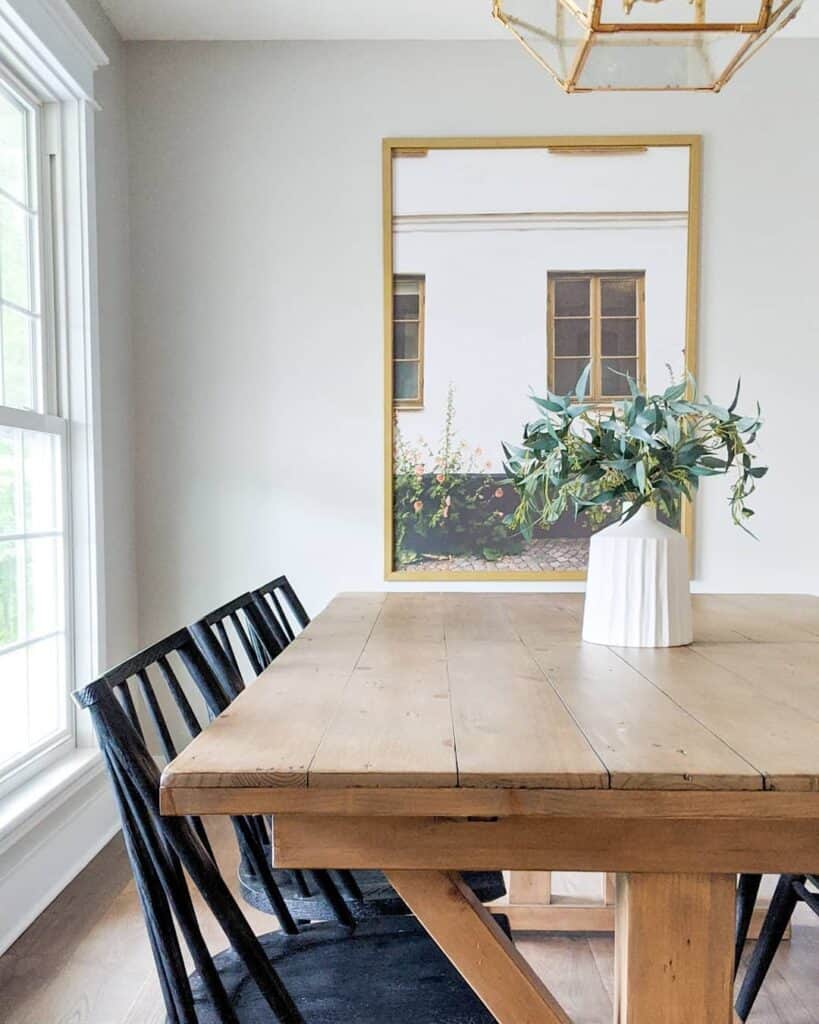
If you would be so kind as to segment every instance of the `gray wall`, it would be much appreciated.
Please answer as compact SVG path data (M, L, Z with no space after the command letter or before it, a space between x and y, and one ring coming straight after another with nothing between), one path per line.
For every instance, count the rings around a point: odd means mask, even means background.
M125 46L96 0L71 0L74 9L108 55L110 63L95 74L95 92L100 108L95 117L100 336L101 436L103 468L104 558L105 574L105 661L109 666L131 653L137 642L137 590L135 545L133 371L131 339L129 229L128 213Z
M279 569L289 573L314 611L339 589L382 587L382 517L381 136L430 135L701 132L705 139L700 371L706 390L726 399L741 372L746 400L759 398L768 419L761 444L772 469L757 498L759 544L741 534L729 523L725 482L707 481L699 510L697 576L704 590L817 590L819 561L812 521L819 496L819 477L803 463L814 435L813 393L819 370L819 323L815 294L819 164L815 104L819 86L819 41L787 41L767 47L722 95L563 96L517 47L504 43L140 43L127 46L137 443L137 515L141 640L146 642Z

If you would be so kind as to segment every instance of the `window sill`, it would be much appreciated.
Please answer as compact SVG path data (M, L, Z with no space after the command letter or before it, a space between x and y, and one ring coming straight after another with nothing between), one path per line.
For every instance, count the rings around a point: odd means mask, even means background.
M102 754L96 748L80 748L72 751L46 767L40 772L0 799L0 854L13 845L79 789L103 770Z

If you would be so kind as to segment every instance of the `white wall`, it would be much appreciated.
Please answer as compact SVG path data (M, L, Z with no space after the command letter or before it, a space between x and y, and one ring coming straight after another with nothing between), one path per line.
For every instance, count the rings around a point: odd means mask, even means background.
M274 572L287 571L314 612L337 590L382 585L383 478L380 140L382 136L647 132L701 132L705 138L700 372L707 391L727 396L741 372L747 400L759 398L768 420L761 443L772 469L758 496L757 545L729 524L724 483L707 481L699 512L697 575L705 590L819 590L819 562L812 526L819 495L818 474L803 467L808 443L794 438L814 436L813 385L819 370L819 319L815 295L819 160L815 107L819 83L819 42L773 42L722 95L565 96L512 43L129 44L128 59L134 339L137 375L137 512L141 640L148 641Z
M473 448L480 448L491 472L502 472L501 440L519 444L523 424L539 415L528 396L530 387L539 395L545 394L547 373L547 272L590 270L644 270L646 277L646 378L649 388L662 390L668 383L667 363L680 377L684 367L687 230L683 227L652 225L587 227L573 230L560 227L524 230L441 228L440 224L429 230L397 231L394 255L396 272L425 274L424 375L424 407L398 412L399 428L411 444L422 436L435 452L443 424L450 380L455 388L455 425L459 436Z

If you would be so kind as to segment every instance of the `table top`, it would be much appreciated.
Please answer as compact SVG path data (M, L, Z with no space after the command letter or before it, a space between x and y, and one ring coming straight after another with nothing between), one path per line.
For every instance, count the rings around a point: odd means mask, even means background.
M163 792L186 790L187 810L198 808L192 791L409 789L794 791L819 792L819 598L804 596L695 596L695 644L683 649L623 649L581 643L582 594L348 593L337 597L245 692L171 763L163 774Z

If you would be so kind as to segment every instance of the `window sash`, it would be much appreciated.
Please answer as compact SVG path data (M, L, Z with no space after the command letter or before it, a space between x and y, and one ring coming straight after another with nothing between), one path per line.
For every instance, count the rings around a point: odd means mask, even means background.
M603 365L612 361L634 363L634 375L640 387L645 387L645 273L641 271L601 271L548 273L547 292L547 387L555 392L557 364L562 361L579 361L592 362L587 395L590 401L603 404L619 400L626 396L606 393L603 388ZM555 285L558 281L588 281L590 292L589 315L555 315ZM584 356L558 355L556 348L556 322L563 321L585 321L589 322L590 346L590 359ZM603 283L612 280L627 280L635 282L636 302L634 315L602 315L601 288ZM633 356L605 355L602 351L602 331L604 322L610 320L630 320L636 323L635 352Z
M19 524L21 541L48 535L62 538L62 557L57 568L62 577L62 593L55 596L62 618L48 635L62 636L62 650L54 653L62 659L58 707L53 708L58 728L0 764L0 795L15 787L76 746L75 717L69 695L74 684L75 640L72 569L73 557L70 475L71 459L68 420L59 414L67 407L64 384L61 394L56 336L56 317L54 276L62 248L53 233L52 190L57 183L53 173L62 148L62 106L57 102L35 98L15 75L0 63L0 89L19 107L27 111L28 192L25 203L0 188L0 202L10 203L27 217L29 237L29 304L24 308L0 293L0 312L7 309L25 317L34 325L29 337L33 381L32 394L34 409L5 404L0 381L0 426L58 438L60 453L54 485L59 491L63 520L52 530L27 530L25 523ZM1 648L4 653L31 648L46 636L26 636ZM18 539L17 533L0 537L2 541Z
M73 622L70 579L71 561L70 557L71 543L70 517L67 499L67 425L64 419L0 405L0 427L7 427L31 434L39 434L58 439L60 450L54 491L59 490L62 517L51 529L27 529L25 524L13 533L0 534L0 543L53 537L62 539L62 564L58 567L62 578L62 593L57 596L60 614L55 628L29 635L0 647L0 657L28 648L56 636L62 636L62 682L57 713L60 724L56 729L0 764L0 795L16 785L54 757L74 747L75 742L73 710L69 697L73 682L72 651ZM16 685L12 679L7 685Z

